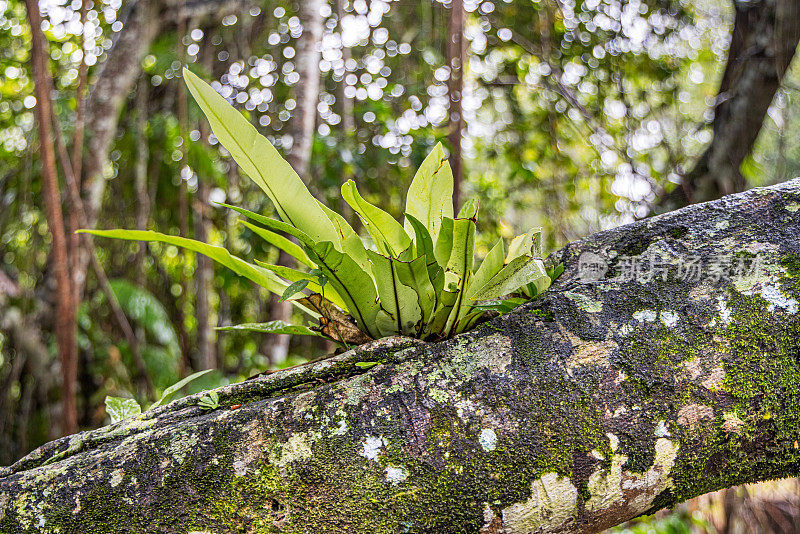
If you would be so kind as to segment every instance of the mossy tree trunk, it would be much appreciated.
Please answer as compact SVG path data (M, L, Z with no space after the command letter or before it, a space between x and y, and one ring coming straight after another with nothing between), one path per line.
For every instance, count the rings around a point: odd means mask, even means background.
M0 473L0 532L225 532L472 533L594 532L700 494L736 484L799 474L800 459L800 179L776 187L754 190L594 235L554 254L567 270L544 297L442 344L390 337L330 359L219 389L222 406L212 411L201 411L194 395L109 427L51 442Z

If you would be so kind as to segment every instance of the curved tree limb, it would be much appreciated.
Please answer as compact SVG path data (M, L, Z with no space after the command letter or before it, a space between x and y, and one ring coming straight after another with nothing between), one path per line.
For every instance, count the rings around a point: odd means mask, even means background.
M218 389L221 407L207 412L197 406L200 395L191 396L114 425L54 441L0 472L0 532L54 531L65 532L388 532L475 533L594 532L709 491L741 483L798 474L800 462L800 179L771 188L757 189L597 234L572 244L554 255L567 269L544 297L449 341L434 344L399 338L386 338L336 357ZM633 265L640 267L636 279L627 280Z

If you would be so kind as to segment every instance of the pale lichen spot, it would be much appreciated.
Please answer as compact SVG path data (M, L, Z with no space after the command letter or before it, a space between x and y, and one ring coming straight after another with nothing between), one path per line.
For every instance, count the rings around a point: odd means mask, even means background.
M566 363L568 369L574 369L582 366L603 364L607 362L613 351L618 348L618 344L612 340L598 342L589 342L579 341L570 355Z
M716 391L720 390L723 384L726 374L724 368L720 367L715 367L710 373L701 383L703 387L711 391Z
M388 444L383 437L367 436L363 443L363 449L360 455L370 460L376 461L381 449Z
M393 484L397 484L407 479L409 475L408 471L405 467L401 466L396 466L390 465L385 469L386 477L387 481Z
M719 312L721 321L723 325L727 325L731 322L731 318L732 312L727 306L726 301L720 296L717 301L717 308Z
M663 324L669 328L672 328L676 326L678 322L678 316L675 312L669 311L664 311L660 313L660 319Z
M800 210L800 203L796 202L793 202L786 205L785 208L788 211L794 213Z
M670 437L670 433L667 426L666 421L660 420L656 427L654 431L654 435L659 438L664 437Z
M331 432L332 435L342 436L342 435L346 434L349 429L349 427L345 419L339 421L337 428L333 429Z
M655 311L647 309L641 310L634 313L633 316L634 319L640 322L653 322L657 319L658 315Z
M524 534L555 529L574 517L577 511L578 490L569 478L563 477L553 472L547 472L531 484L531 496L527 501L514 504L502 510L503 524L508 534Z
M479 441L483 450L487 452L493 452L496 448L498 439L496 434L494 430L487 428L482 429L479 437Z
M588 488L591 495L585 506L589 511L598 511L620 506L628 508L634 514L640 513L648 509L657 495L673 484L670 474L676 460L679 445L666 438L657 438L655 445L655 459L650 469L643 473L631 472L623 469L629 458L623 454L612 454L610 467L597 469L589 478Z
M796 314L800 305L796 299L789 297L782 293L778 287L774 285L765 285L761 292L761 296L770 303L769 310L770 312L774 311L776 307L782 308L791 314Z
M290 463L311 458L313 454L310 446L308 433L297 433L292 435L286 443L280 444L278 446L280 453L273 452L270 456L271 463L279 467L284 467Z
M119 468L112 471L109 483L111 487L117 487L122 481L124 477L125 473L123 469Z
M564 295L575 303L579 309L588 313L597 313L602 311L603 303L588 296L575 292L569 291L564 293Z
M721 230L727 229L730 225L729 221L727 220L721 220L716 223L715 226L716 229Z

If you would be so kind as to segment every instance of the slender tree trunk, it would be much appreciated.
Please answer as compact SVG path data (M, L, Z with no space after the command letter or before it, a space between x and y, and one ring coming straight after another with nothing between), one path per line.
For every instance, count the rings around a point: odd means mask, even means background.
M291 149L287 156L287 160L302 178L308 179L311 154L319 94L319 83L320 79L319 64L320 53L318 47L321 41L324 21L320 13L323 0L307 0L300 4L299 18L303 29L297 43L296 64L300 79L295 86L295 97L296 105L289 123L289 132L293 140ZM272 364L283 362L288 355L289 335L276 335L269 354ZM289 321L291 317L291 305L287 302L279 300L280 296L273 294L270 299L271 320ZM281 251L278 262L282 265L291 265L292 261L291 257Z
M134 185L136 197L136 229L145 231L149 219L150 203L148 188L148 172L149 150L146 128L148 107L149 85L146 75L141 76L137 85L136 106L136 155L134 173ZM141 243L135 259L134 270L136 274L137 284L142 287L145 285L145 273L143 267L143 262L145 255L146 243Z
M75 389L77 370L76 318L72 286L69 270L69 259L57 172L51 119L52 113L49 91L49 55L44 35L41 30L41 19L37 2L33 0L26 0L27 14L31 30L31 59L37 102L35 109L39 130L42 172L43 193L49 229L52 237L51 263L56 283L56 303L55 326L62 377L62 417L61 428L64 435L77 431L77 410L75 400L76 393Z
M85 60L86 46L87 40L83 30L88 15L89 0L82 0L80 12L82 51L76 95L76 110L72 160L72 173L79 191L81 187L83 167L82 167L85 126L85 114L88 77L88 65ZM81 289L82 285L79 277L81 250L81 237L74 232L79 227L76 210L74 206L70 211L70 228L72 232L69 238L69 259L72 272L74 305L76 310L81 300Z
M82 184L87 226L95 226L105 190L106 180L111 164L109 155L117 130L119 115L124 104L141 73L141 62L161 27L158 13L162 6L159 0L133 2L127 5L123 31L119 32L116 42L107 53L108 57L101 67L86 106L86 123L90 128L83 166L83 180ZM83 246L79 254L78 268L73 277L77 282L76 294L81 295L85 283L86 273L91 261L88 251Z
M215 340L212 329L210 295L212 290L213 274L213 265L210 259L203 255L196 255L197 265L195 273L195 312L197 323L198 358L201 369L213 369L218 367ZM196 201L194 203L194 225L195 239L207 243L210 225L206 214L209 203L209 186L207 177L197 176L198 186ZM200 129L202 142L206 144L209 133L205 122L201 122Z
M354 151L357 144L357 135L354 111L353 101L345 95L345 78L347 74L346 69L343 78L336 86L336 98L339 105L339 109L342 119L341 123L345 142L345 147L349 150ZM340 198L339 207L339 211L351 225L357 224L352 209L342 196ZM344 31L342 21L345 15L344 6L347 0L335 0L336 10L340 34L343 35ZM351 49L343 44L341 49L343 62L345 66L351 58ZM340 178L341 184L352 178L349 173L345 172Z
M462 0L451 0L451 6L448 23L447 58L447 64L450 69L450 75L448 81L449 105L449 129L448 138L451 151L450 160L454 178L454 190L453 197L454 207L457 213L461 203L461 190L463 179L463 163L461 143L464 123L463 118L463 76L466 51L464 31L465 25L465 13Z

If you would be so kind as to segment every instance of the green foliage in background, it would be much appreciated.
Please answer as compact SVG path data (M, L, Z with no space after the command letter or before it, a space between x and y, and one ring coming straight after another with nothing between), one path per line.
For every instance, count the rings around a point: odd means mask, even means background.
M442 339L461 332L474 325L487 310L483 301L497 300L517 290L532 298L549 287L551 280L540 257L541 230L535 229L513 239L507 251L501 237L477 269L473 268L478 202L466 202L456 217L453 211L453 176L443 148L440 144L425 158L407 192L404 223L364 199L351 179L341 187L342 197L361 220L372 241L364 242L343 217L314 198L298 175L263 136L214 89L187 70L183 70L188 87L208 119L217 138L245 172L253 179L272 201L282 221L233 206L227 205L251 220L243 224L272 245L292 256L306 271L257 261L256 266L230 254L226 249L191 240L148 231L113 230L88 232L95 235L122 239L164 242L204 254L270 291L289 299L299 308L321 322L319 328L303 329L281 323L240 326L262 332L319 335L346 345L391 335L404 335L427 339Z
M138 402L134 399L106 396L105 401L106 411L110 418L112 424L127 418L141 413L142 409ZM194 373L165 389L161 397L147 409L151 409L163 405L176 393L191 382L213 371L212 368Z

